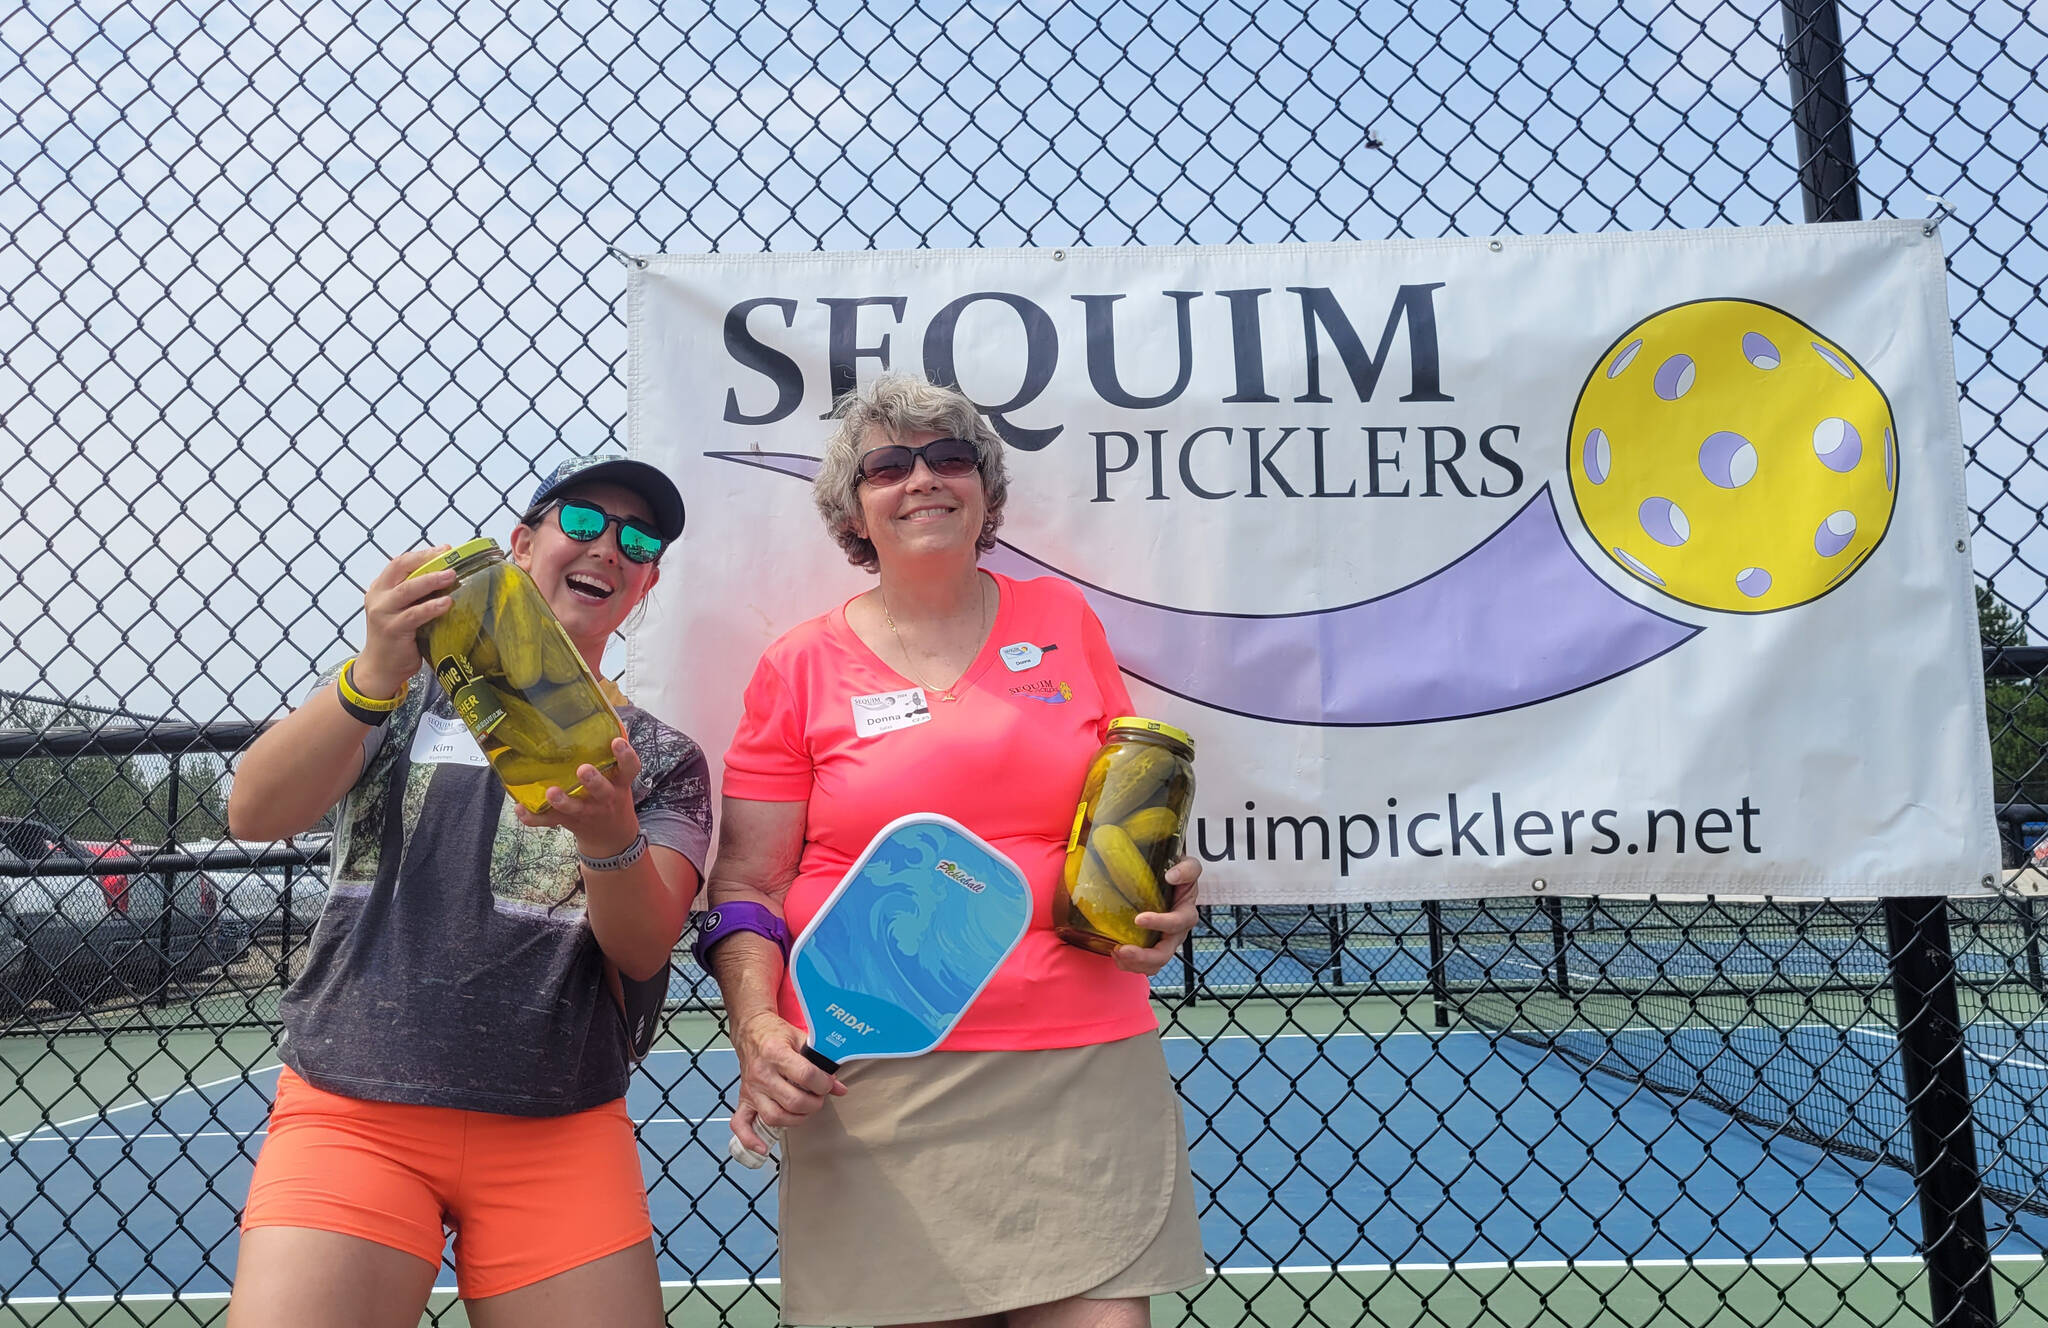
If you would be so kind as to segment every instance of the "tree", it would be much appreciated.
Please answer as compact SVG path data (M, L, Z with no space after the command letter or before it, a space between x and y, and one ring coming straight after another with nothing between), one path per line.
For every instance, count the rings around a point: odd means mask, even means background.
M1981 643L1986 646L2004 647L2025 645L2027 641L2026 625L2007 604L1986 586L1980 585L1975 588Z
M2002 676L1986 678L1985 688L1987 719L1991 743L1995 799L2001 804L2018 803L2048 804L2048 689L2041 671L2020 677ZM1984 585L1976 589L1980 635L1986 647L2013 647L2027 645L2026 623Z
M217 838L225 833L224 767L216 756L199 754L178 756L34 756L0 759L0 816L28 817L49 824L84 841L129 839L146 844ZM80 711L12 696L0 703L0 730L31 733L92 724L93 719ZM169 823L173 769L177 771L177 823L174 829Z

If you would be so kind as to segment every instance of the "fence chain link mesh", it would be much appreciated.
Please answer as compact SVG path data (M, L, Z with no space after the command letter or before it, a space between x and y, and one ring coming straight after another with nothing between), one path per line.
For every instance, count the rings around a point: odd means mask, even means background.
M219 1323L275 1058L277 996L301 965L325 890L319 834L238 858L193 856L222 836L232 753L359 637L361 586L392 551L502 524L541 473L618 435L626 406L619 253L1274 242L1799 223L1803 207L1793 74L1818 6L1252 3L1248 0L746 5L22 0L0 18L0 935L0 1304L30 1323ZM1188 1120L1212 1280L1174 1311L1204 1324L1910 1324L1930 1313L1891 947L1877 902L1613 899L1213 909L1155 992ZM2048 823L2048 654L2031 645L2044 605L2048 314L2044 314L2048 25L2038 5L1986 1L1840 7L1856 194L1866 215L1936 216L1947 247L1998 800L2016 869ZM2048 1307L2048 1052L2041 910L2032 873L1945 910L1996 1304L2016 1324ZM719 1166L734 1077L712 984L679 954L667 1036L633 1090L674 1322L773 1320L772 1186Z

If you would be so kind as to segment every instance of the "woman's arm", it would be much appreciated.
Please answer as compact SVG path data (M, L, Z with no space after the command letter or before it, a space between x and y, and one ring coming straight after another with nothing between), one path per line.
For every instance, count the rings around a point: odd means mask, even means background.
M709 958L724 997L729 1034L741 1061L742 1084L731 1122L734 1135L753 1152L767 1153L770 1145L755 1130L755 1123L783 1128L797 1124L821 1107L826 1097L845 1093L844 1085L802 1057L803 1034L779 1016L776 997L784 974L784 957L775 943L752 932L738 932L720 943ZM709 903L712 908L743 901L759 904L781 916L783 899L796 876L802 850L807 803L763 801L723 798L718 849L709 873Z
M671 848L653 846L631 867L609 871L584 871L588 920L600 947L626 976L640 982L656 976L667 963L683 930L700 882L698 873L687 857Z
M614 868L581 867L589 925L603 953L627 977L643 981L661 972L680 936L700 881L696 869L684 855L666 847L650 846L634 862ZM586 763L576 771L581 790L572 796L557 785L546 789L548 806L538 813L516 806L515 814L523 824L569 830L583 858L605 861L628 851L642 833L632 791L643 765L631 743L622 735L611 742L615 765L606 772Z
M308 703L270 727L237 761L227 809L230 834L237 838L261 841L287 838L313 826L349 789L362 772L365 736L371 727L343 710L335 688L326 688ZM446 611L455 574L447 569L408 582L410 573L444 550L446 546L409 552L390 562L365 591L366 642L351 671L353 684L365 696L379 699L397 696L422 665L415 638L418 628Z

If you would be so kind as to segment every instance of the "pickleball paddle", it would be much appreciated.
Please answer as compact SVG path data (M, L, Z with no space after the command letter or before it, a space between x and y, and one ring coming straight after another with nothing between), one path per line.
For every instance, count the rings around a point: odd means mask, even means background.
M1033 913L1032 892L1021 871L1006 856L952 819L933 813L915 813L894 820L878 833L795 940L789 959L791 979L807 1030L804 1057L831 1074L849 1060L911 1057L930 1051L944 1040L1021 939ZM751 1168L768 1160L750 1150L735 1135L729 1154Z

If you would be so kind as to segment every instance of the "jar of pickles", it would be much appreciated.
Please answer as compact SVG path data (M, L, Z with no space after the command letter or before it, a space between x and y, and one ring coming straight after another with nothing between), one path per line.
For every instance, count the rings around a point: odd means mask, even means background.
M1166 870L1182 856L1183 834L1194 791L1194 740L1185 732L1156 720L1127 716L1110 722L1108 738L1088 767L1065 858L1062 889L1054 893L1055 933L1066 942L1107 956L1120 944L1148 947L1158 942L1159 933L1135 925L1136 913L1165 911L1171 906L1173 892L1164 879Z
M530 811L543 810L550 785L572 794L581 790L578 769L587 764L603 772L617 764L610 745L625 729L589 667L528 574L506 558L494 539L479 537L429 561L414 576L451 568L456 574L450 609L418 631L418 647L509 794Z

